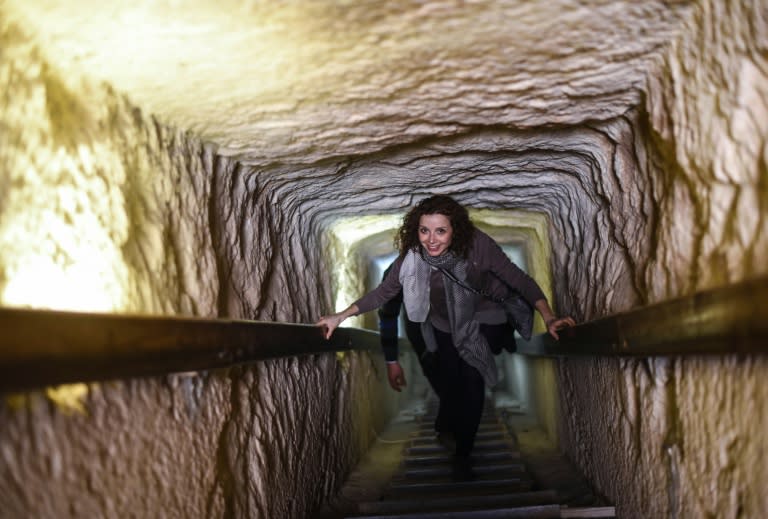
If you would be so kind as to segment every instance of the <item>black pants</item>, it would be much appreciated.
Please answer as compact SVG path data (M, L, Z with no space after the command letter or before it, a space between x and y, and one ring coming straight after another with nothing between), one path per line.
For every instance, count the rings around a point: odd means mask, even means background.
M511 353L516 352L516 343L514 335L514 329L507 323L490 325L492 324L479 323L479 329L480 333L485 336L491 350L496 356L505 350Z
M406 335L416 354L422 371L436 395L440 398L441 392L441 385L437 363L437 356L426 349L426 345L421 330L421 323L413 322L406 319Z
M439 409L435 427L438 432L453 432L456 442L456 456L468 456L472 450L475 438L482 414L485 394L485 386L483 378L479 371L461 359L454 345L450 334L435 329L435 336L438 347L437 358L438 376L441 389Z
M453 432L456 442L456 456L468 456L472 450L484 407L485 387L484 379L478 370L467 363L460 357L450 334L434 329L435 336L438 347L437 356L437 378L441 391L439 395L440 401L435 427L438 432ZM480 323L480 333L484 335L492 350L501 351L502 344L507 344L510 339L514 342L513 331L507 324L491 325Z

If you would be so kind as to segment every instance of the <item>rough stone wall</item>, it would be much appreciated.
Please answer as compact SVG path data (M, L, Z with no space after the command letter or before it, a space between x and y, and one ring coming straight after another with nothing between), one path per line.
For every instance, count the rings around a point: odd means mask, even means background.
M768 247L765 221L768 144L768 14L764 1L724 2L700 1L685 23L683 33L649 70L646 101L649 123L637 126L647 148L656 222L650 222L652 251L641 270L643 299L654 302L766 273ZM768 369L765 357L728 356L704 358L561 360L562 444L600 491L616 503L620 517L763 517L768 510L765 430L768 425L768 389L764 382Z
M356 352L339 361L332 355L275 360L228 371L180 375L91 385L81 411L64 412L38 393L29 394L21 407L0 403L0 518L121 517L213 517L292 518L309 517L330 496L334 495L387 418L371 411L370 402L384 401L385 375L380 369L384 361Z
M646 274L650 300L659 300L702 289L723 285L768 272L768 242L765 181L768 169L768 7L761 1L720 2L710 0L700 2L685 23L683 33L648 71L646 105L650 120L651 144L656 146L663 161L655 169L654 198L662 215L654 237L659 246Z
M287 168L269 173L281 179L279 190L292 208L319 233L335 219L365 214L387 214L406 211L417 200L435 192L447 194L475 209L500 210L514 207L518 210L545 214L550 224L549 238L553 255L551 262L554 300L560 311L571 313L579 319L615 312L641 303L645 293L642 266L651 255L649 221L655 217L643 148L636 149L635 129L637 114L630 112L623 116L584 128L543 131L478 128L456 137L441 138L358 158L339 159L331 165L321 164L305 169ZM333 244L321 240L320 251L328 251Z
M760 0L716 1L585 2L569 0L478 4L437 0L326 5L227 2L227 10L200 2L183 11L170 4L147 2L125 12L99 1L72 16L104 21L67 34L69 6L6 1L8 12L23 12L60 66L83 68L114 85L150 112L202 136L210 148L126 107L120 129L142 145L113 154L137 163L105 181L106 196L94 191L88 199L117 200L94 218L111 223L92 237L128 266L99 285L110 294L127 285L125 309L308 321L333 306L328 230L340 218L401 212L419 198L435 192L451 194L473 208L532 210L548 218L554 301L558 311L589 319L766 272L766 8ZM768 507L761 495L766 483L760 429L765 427L764 361L760 359L566 360L559 366L563 446L626 517L760 516ZM13 52L32 52L25 44L3 45L3 81L9 83L0 147L3 250L24 257L15 237L40 227L34 220L13 233L6 215L22 213L36 188L13 176L44 156L41 173L63 145L34 157L18 149L37 148L39 134L66 141L91 107L110 103L83 103L63 128L26 124L48 110L35 68L8 68ZM102 44L115 12L129 19L140 13L156 31L130 46L123 67L108 67L123 47ZM97 161L78 151L64 154L79 166L54 169L47 186L110 162L112 154L92 145ZM122 217L120 199L130 182L152 217L151 223L137 211ZM2 284L15 280L20 260L9 260ZM151 48L153 38L162 40L162 49L192 49L186 56ZM51 110L72 105L65 96L51 96ZM168 69L180 77L179 81L155 81ZM21 40L4 24L3 43ZM218 68L223 55L244 67ZM37 243L50 243L58 238L33 234ZM90 87L95 97L122 99ZM119 222L146 222L134 229ZM78 81L59 73L58 82ZM99 117L110 133L109 118Z
M3 102L0 112L0 284L3 305L24 305L71 309L306 321L317 314L294 302L323 300L317 285L306 286L289 274L304 266L288 264L295 254L277 238L289 234L293 218L280 213L269 194L257 189L247 171L216 155L215 148L146 116L109 87L66 74L50 63L21 28L0 20L0 80ZM222 371L92 384L72 408L56 406L39 391L11 398L4 394L0 409L0 517L307 517L335 492L387 419L388 407L372 405L388 398L382 360L364 352L336 357L330 354L278 360ZM77 299L78 289L91 294L108 293L109 299ZM62 296L45 300L37 290ZM14 287L21 277L30 284ZM98 280L90 293L88 281Z
M226 452L227 439L223 436L226 420L232 413L232 396L238 384L220 374L205 376L170 376L164 379L138 380L92 385L83 405L86 412L63 412L39 393L30 394L24 406L12 407L5 403L0 408L3 427L0 436L0 486L2 490L0 517L135 517L222 516L226 506L224 490L216 484L222 480L218 472L228 466L223 457L219 468L218 451Z

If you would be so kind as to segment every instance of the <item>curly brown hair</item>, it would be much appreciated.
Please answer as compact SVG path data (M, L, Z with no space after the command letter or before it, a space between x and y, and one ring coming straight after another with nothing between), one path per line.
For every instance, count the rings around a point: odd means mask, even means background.
M453 233L452 240L449 250L460 257L466 258L470 248L474 231L474 226L469 218L468 211L451 197L444 195L436 195L422 200L406 214L397 235L395 243L402 257L410 250L417 250L420 245L418 230L421 216L426 215L440 214L446 216L450 221Z

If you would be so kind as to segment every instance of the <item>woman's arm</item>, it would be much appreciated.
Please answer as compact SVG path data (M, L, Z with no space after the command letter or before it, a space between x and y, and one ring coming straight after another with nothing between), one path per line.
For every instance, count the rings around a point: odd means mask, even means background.
M324 335L326 339L330 338L333 332L343 321L349 317L376 309L389 300L402 290L399 279L400 266L402 263L402 258L397 258L393 264L389 272L382 281L379 286L353 303L341 312L321 317L315 324L325 329Z
M352 304L341 312L327 316L321 317L314 325L324 328L324 337L329 340L333 332L345 319L359 313L359 309L356 304Z
M480 268L489 271L490 277L497 278L488 280L492 283L488 287L495 285L499 287L505 286L501 293L494 293L495 296L503 298L508 296L508 291L510 287L516 291L533 307L538 300L546 298L536 281L511 261L498 244L489 236L476 230L477 237L474 244L477 249L476 258Z
M559 340L558 330L562 328L575 325L575 321L570 316L561 318L556 316L549 305L543 292L534 279L529 276L510 260L497 243L491 238L487 236L487 240L482 240L482 246L485 250L483 255L488 263L488 267L491 272L509 286L515 288L528 302L532 304L542 316L548 332L554 339Z

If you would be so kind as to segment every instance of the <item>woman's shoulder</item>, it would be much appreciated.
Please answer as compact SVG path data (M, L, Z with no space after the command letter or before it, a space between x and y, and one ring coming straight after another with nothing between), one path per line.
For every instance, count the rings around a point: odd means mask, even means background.
M486 268L492 263L496 262L498 255L503 253L499 244L494 239L484 232L476 228L473 237L472 246L469 253L469 260L477 267Z
M472 248L477 249L490 246L496 244L495 240L487 234L479 229L475 227L473 234L472 241Z

